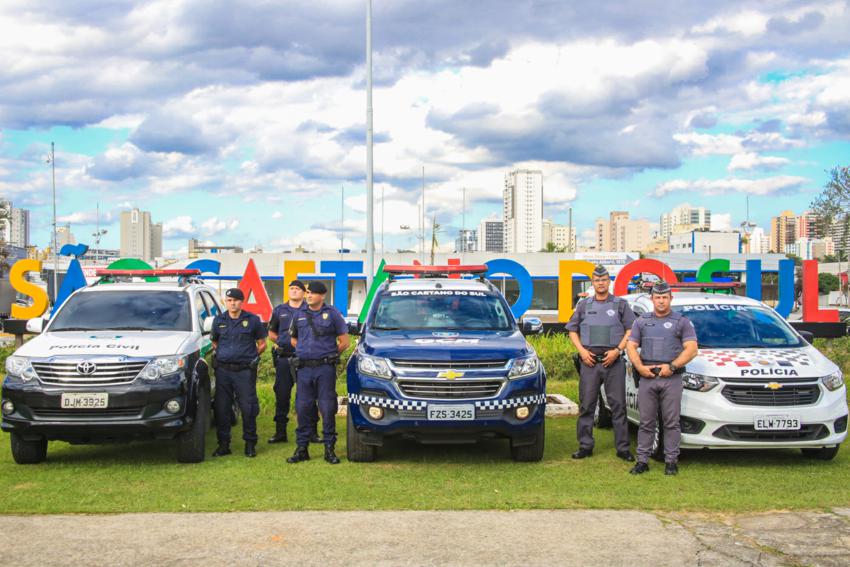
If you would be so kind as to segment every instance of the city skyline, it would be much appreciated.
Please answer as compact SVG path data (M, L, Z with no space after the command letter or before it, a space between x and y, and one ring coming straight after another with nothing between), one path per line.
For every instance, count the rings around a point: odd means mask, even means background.
M622 2L614 11L600 10L597 3L543 4L493 1L486 10L466 4L375 3L375 233L386 232L387 249L416 248L417 206L424 180L427 215L443 225L442 245L452 246L465 217L467 230L501 207L505 173L519 168L543 171L543 216L563 226L570 206L579 242L592 237L596 219L618 209L657 228L661 214L683 204L709 209L716 228L736 228L745 218L748 195L750 220L768 232L771 218L784 210L804 211L850 148L850 39L845 36L850 13L840 2L713 3L705 6ZM6 56L17 62L0 85L0 194L31 213L30 242L45 247L50 237L50 173L43 159L55 140L59 225L70 226L82 243L94 232L97 202L105 248L118 248L120 212L138 206L163 223L163 252L186 254L188 238L267 249L338 248L341 188L345 186L345 247L362 248L364 230L365 122L363 2L303 3L275 11L260 3L240 2L238 20L216 6L192 1L175 6L157 2L129 5L96 2L24 11L13 2L0 7L0 30Z

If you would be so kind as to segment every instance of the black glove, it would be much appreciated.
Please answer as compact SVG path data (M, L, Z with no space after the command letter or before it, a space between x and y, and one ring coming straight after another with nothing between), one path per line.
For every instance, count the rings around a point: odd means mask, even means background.
M256 372L258 368L260 360L260 356L258 355L250 362L249 366L252 371Z

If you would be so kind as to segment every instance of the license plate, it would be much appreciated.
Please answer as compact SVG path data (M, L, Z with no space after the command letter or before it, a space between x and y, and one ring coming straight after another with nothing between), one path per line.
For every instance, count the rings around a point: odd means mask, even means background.
M754 426L755 430L777 431L778 430L800 430L800 423L799 418L788 416L778 415L780 416L764 416L756 417Z
M61 409L102 409L108 406L108 393L63 393L61 396Z
M429 405L427 409L427 419L438 421L452 421L475 420L475 414L474 405L468 404L466 405Z

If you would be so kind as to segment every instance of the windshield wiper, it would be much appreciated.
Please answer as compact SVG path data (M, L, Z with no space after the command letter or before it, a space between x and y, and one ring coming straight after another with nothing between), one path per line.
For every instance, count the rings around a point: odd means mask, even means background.
M399 327L390 327L378 326L374 326L373 325L372 330L381 330L394 331L401 330L401 328Z
M51 332L76 331L95 331L96 329L87 328L83 327L63 327L65 328L51 329L50 330Z
M110 331L114 330L131 331L152 331L157 330L152 328L137 326L124 326L122 327L112 327L108 329L103 329Z

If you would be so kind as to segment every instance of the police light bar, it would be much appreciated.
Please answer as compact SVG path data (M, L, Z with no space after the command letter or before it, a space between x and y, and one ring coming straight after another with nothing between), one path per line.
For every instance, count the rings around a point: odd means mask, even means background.
M676 283L671 283L670 286L673 289L714 289L718 290L729 289L735 289L742 286L741 282L680 282ZM641 288L649 290L654 286L655 282L641 282Z
M384 272L391 275L431 275L454 274L484 274L490 269L485 265L457 265L435 266L399 265L385 265L383 269Z
M99 277L106 276L137 277L181 277L196 276L201 274L200 269L147 269L143 270L121 269L97 269L94 274Z

